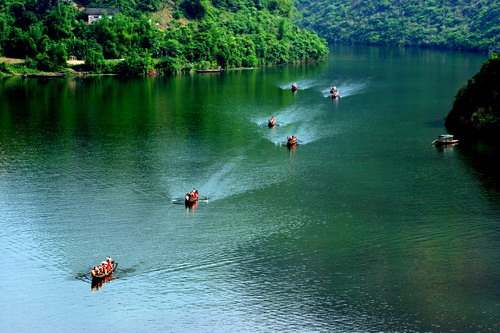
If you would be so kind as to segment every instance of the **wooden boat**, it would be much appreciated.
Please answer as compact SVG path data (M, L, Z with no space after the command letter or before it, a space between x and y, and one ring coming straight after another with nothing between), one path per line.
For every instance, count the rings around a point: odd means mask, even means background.
M288 147L294 146L297 145L298 141L296 137L292 136L293 137L288 137L287 142L288 143L286 143Z
M194 192L190 192L185 195L185 204L186 206L190 206L195 204L197 203L199 198L196 192L196 196Z
M449 135L449 134L447 135L439 135L437 139L432 142L433 145L453 145L458 143L460 141L456 139L454 139L453 135Z
M223 71L222 67L217 69L213 69L199 70L195 70L196 73L219 73Z
M91 283L91 290L94 291L101 289L104 284L109 282L112 280L111 276L110 276L99 279L93 279Z
M48 73L46 74L25 74L24 73L23 78L63 78L67 76L63 73Z
M275 117L271 117L268 121L268 127L272 128L273 127L277 124L276 123Z
M118 265L114 260L111 260L111 269L110 269L105 272L100 274L96 272L93 270L91 271L92 281L93 284L98 282L106 278L111 276L116 269Z

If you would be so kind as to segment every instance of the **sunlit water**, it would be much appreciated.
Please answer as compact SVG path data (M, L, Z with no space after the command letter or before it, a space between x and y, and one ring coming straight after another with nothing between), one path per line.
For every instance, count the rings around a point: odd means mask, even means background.
M497 183L475 166L474 159L460 146L438 150L429 143L444 132L443 121L459 88L478 71L486 56L477 54L411 49L342 46L333 48L326 63L211 74L184 75L166 78L122 79L108 77L45 81L10 78L0 80L0 265L4 273L0 291L0 332L74 332L103 330L110 332L499 332L500 288L499 274L500 198ZM84 276L109 254L119 262L117 277L94 292ZM171 202L194 188L210 199L191 209ZM283 143L289 135L296 135L302 143L290 151ZM327 91L336 84L342 97L332 101ZM274 114L279 126L269 130L266 120ZM289 90L293 81L301 87L295 94Z

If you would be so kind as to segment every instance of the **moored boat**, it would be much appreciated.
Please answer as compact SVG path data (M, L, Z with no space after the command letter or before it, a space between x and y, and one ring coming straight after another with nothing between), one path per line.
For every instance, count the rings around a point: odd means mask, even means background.
M216 69L211 69L199 70L195 70L196 73L219 73L223 71L223 69L222 68L218 68Z
M455 140L453 135L445 134L447 135L439 135L437 139L432 142L433 145L453 145L458 143L460 141L456 139Z
M48 73L42 74L44 73L41 73L37 74L23 74L22 78L65 78L66 76L66 74L62 73Z

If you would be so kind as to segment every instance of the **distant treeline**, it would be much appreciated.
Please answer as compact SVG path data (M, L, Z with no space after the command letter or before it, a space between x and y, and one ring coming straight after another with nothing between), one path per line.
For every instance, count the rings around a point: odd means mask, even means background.
M446 127L451 133L461 137L493 139L498 145L500 142L500 53L491 56L483 65L480 71L468 82L466 86L459 90L452 108L446 120Z
M296 6L303 16L299 20L299 24L305 27L313 28L321 36L330 42L418 46L496 52L500 52L500 1L496 0L357 0L350 1L331 0L298 0Z
M0 56L26 59L26 67L49 71L58 71L66 66L66 60L71 56L85 60L87 69L97 72L115 72L133 74L141 74L153 71L164 72L178 72L220 66L224 68L264 66L284 63L314 61L324 58L328 51L325 41L312 32L292 24L290 18L293 7L292 0L181 0L173 2L154 0L68 1L46 0L30 0L24 1L0 0ZM83 7L120 8L120 13L110 18L106 16L92 24L87 24ZM112 63L105 59L126 59ZM4 72L9 71L5 63L0 69Z

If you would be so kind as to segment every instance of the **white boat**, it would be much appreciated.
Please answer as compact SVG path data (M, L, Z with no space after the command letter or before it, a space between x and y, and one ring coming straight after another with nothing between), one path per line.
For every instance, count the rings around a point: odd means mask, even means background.
M437 145L451 145L456 144L460 141L456 139L454 139L453 135L445 134L447 135L439 135L437 139L432 142L432 144Z

